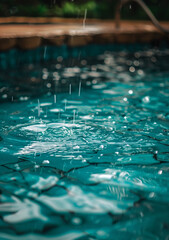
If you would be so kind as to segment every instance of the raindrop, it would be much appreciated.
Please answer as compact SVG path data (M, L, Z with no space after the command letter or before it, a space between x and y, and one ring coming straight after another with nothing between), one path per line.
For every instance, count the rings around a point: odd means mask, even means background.
M82 60L81 63L82 65L86 65L87 63L87 61L86 60Z
M66 112L67 100L67 99L64 100L65 106L65 110Z
M79 90L78 95L80 98L81 92L81 80L79 83Z
M104 145L100 145L100 148L103 149L104 147Z
M137 60L136 60L133 62L135 66L139 66L140 64L141 63Z
M57 57L57 61L60 62L64 61L63 60L63 58L64 57L61 56Z
M78 146L74 146L73 149L76 150L76 149L80 149L81 148L77 145Z
M40 166L36 164L34 167L36 168L40 168Z
M46 87L47 85L47 88L51 88L51 83L47 83Z
M76 225L80 225L82 222L82 220L80 218L76 217L75 216L72 220L72 224Z
M56 66L56 69L60 69L61 68L61 64L56 64L55 68Z
M40 117L40 102L38 98L38 117Z
M146 96L141 100L145 103L149 103L150 101L150 97L148 96Z
M152 191L149 195L150 198L153 198L155 195L154 191L153 193Z
M129 90L128 92L131 96L133 94L133 90Z
M45 160L41 163L44 164L49 164L51 162L49 160Z
M47 46L44 48L44 60L46 58Z
M138 74L141 75L145 74L144 73L143 70L139 69L141 70L138 70Z
M56 93L54 96L54 102L56 105L57 98L56 97Z
M5 99L9 96L7 94L3 94L2 97L4 99Z
M129 71L133 73L134 71L135 73L135 69L132 65L129 69Z
M75 124L76 111L77 110L73 110L73 124Z
M158 173L160 175L164 172L161 170L159 170Z
M69 84L69 95L71 95L71 84Z
M85 9L84 17L83 22L83 30L86 26L86 22L87 14L87 9Z

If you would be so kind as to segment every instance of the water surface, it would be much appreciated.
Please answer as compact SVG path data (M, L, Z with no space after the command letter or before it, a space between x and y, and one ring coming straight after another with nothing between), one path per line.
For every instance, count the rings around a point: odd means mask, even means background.
M112 52L105 51L102 55L88 59L81 58L64 62L61 57L54 62L41 65L26 65L24 70L11 71L11 81L5 82L5 73L1 73L1 82L0 97L1 101L0 112L0 188L1 192L0 205L0 239L20 239L24 240L55 239L63 240L84 239L134 239L169 239L169 144L168 128L169 124L169 50L151 49L147 50L141 49L135 52L131 52L127 50Z

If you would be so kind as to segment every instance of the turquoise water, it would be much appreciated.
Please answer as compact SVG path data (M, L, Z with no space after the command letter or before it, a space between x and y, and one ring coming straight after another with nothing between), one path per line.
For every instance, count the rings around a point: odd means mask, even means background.
M151 239L169 239L169 137L168 133L169 121L169 50L147 49L142 48L132 52L126 49L112 52L107 51L95 57L64 60L61 56L56 61L40 64L27 64L21 69L1 72L0 98L1 102L0 109L0 189L1 193L0 202L0 239L38 240L43 239L69 240L116 239L120 240ZM4 79L8 75L8 82Z

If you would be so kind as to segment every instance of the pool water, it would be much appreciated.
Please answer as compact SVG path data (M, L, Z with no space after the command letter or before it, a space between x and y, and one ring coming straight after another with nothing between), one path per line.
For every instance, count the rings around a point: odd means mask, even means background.
M126 49L112 52L108 51L91 58L70 59L65 61L62 57L58 57L56 61L40 64L27 64L23 70L11 70L12 79L6 83L4 79L5 73L1 73L0 106L0 184L0 239L21 240L57 239L61 240L124 239L169 239L169 116L169 49L160 50L156 48L148 49L141 48L133 52Z

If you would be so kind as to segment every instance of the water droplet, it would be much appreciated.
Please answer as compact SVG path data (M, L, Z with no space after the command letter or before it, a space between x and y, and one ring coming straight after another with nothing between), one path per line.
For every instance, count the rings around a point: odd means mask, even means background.
M81 148L77 145L73 147L74 150L79 149Z
M133 94L133 90L129 90L128 92L131 96Z
M150 101L150 97L148 96L146 96L141 100L145 103L149 103Z
M71 84L69 84L69 95L71 95Z
M135 66L139 66L140 64L141 63L137 60L136 60L133 62Z
M81 92L81 80L79 83L79 90L78 95L80 98Z
M47 85L47 88L51 88L51 83L47 83L46 87Z
M61 64L56 64L55 68L56 66L56 69L60 69L61 68Z
M80 218L76 217L75 216L72 220L72 224L76 225L80 225L82 222L82 220Z
M7 94L3 94L2 97L4 99L5 99L9 96Z
M51 162L49 160L45 160L41 163L44 164L49 164Z
M33 166L36 168L40 168L40 166L38 165Z
M143 75L144 74L143 70L139 69L138 72L139 75Z
M41 112L40 106L40 102L38 98L38 117L40 117L40 110Z
M56 105L57 98L56 97L56 93L54 96L54 102Z
M65 106L65 110L66 112L67 103L67 99L64 100Z
M129 69L129 71L133 73L134 71L135 73L135 69L132 65Z
M44 51L44 60L46 58L47 46L45 46Z
M81 63L82 65L86 65L87 63L87 61L86 60L82 60Z
M149 195L150 198L153 198L155 195L154 191L153 193L152 191Z
M62 62L63 61L63 57L62 56L58 56L57 59L58 62Z
M108 239L108 235L107 232L100 230L99 229L96 233L98 238L101 239Z

